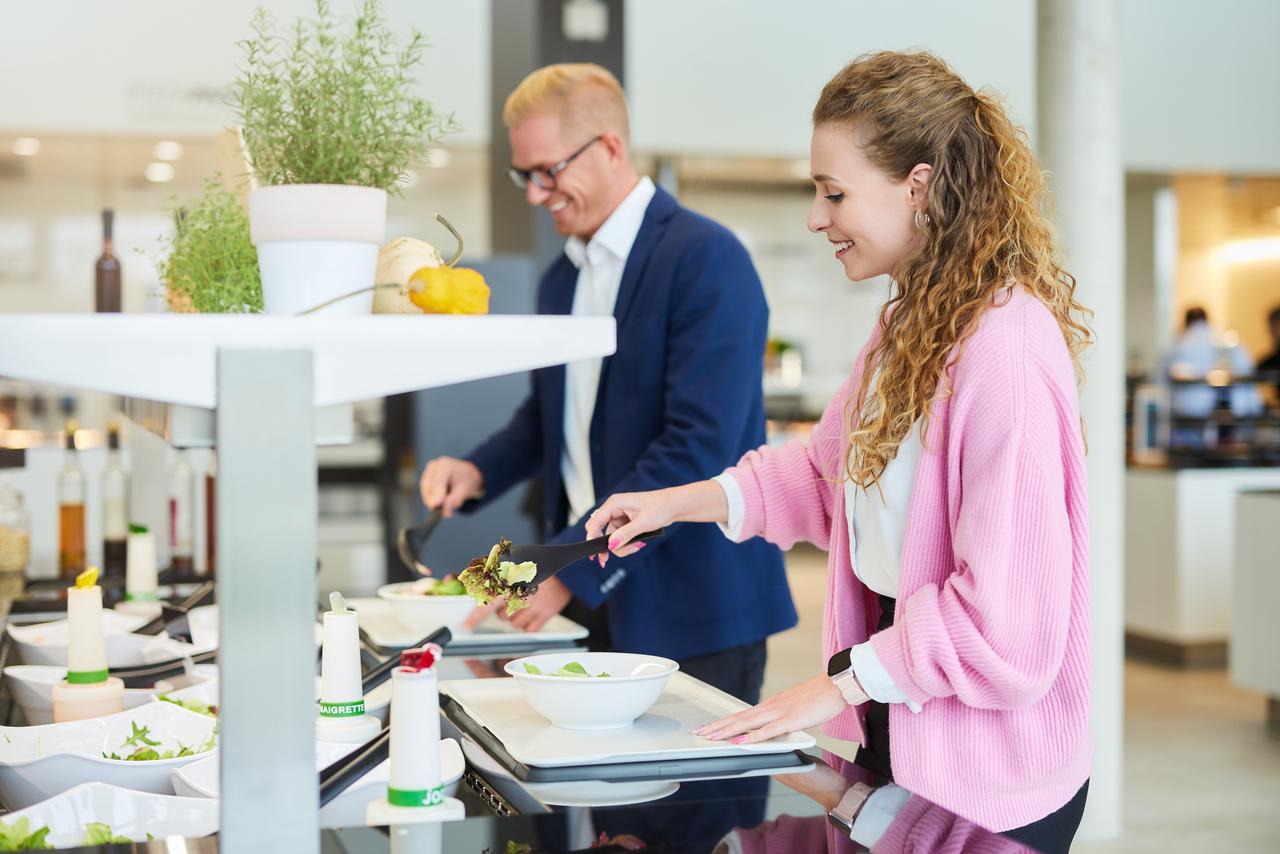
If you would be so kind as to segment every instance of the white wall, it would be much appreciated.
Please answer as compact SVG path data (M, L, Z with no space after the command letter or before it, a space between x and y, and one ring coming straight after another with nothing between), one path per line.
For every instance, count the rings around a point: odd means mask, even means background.
M1242 173L1280 173L1280 115L1276 94L1280 89L1280 4L1272 0L1122 0L1123 147L1126 167L1134 171L1162 172L1212 170Z
M807 155L809 112L823 83L847 61L865 50L925 47L937 51L974 85L988 85L1006 94L1016 121L1031 129L1035 123L1034 0L912 0L793 0L785 5L772 0L634 0L626 4L628 78L639 150ZM0 131L194 135L211 133L227 122L231 113L221 102L257 0L84 2L77 0L4 3L0 55ZM1260 173L1280 172L1280 110L1273 108L1280 85L1280 4L1272 0L1122 0L1124 159L1128 170L1155 172L1203 169ZM417 26L435 45L427 52L422 88L440 108L455 110L465 129L452 144L478 144L489 138L489 0L384 0L397 27ZM282 22L310 13L310 0L265 0ZM335 9L348 12L354 0L335 0Z
M922 47L938 53L974 86L990 86L1007 96L1016 123L1034 127L1034 3L1029 0L913 0L907 3L884 0L793 0L785 5L771 0L635 0L627 3L627 83L635 115L635 140L640 151L741 153L808 156L810 114L822 86L853 57L870 50Z
M191 0L126 0L102 4L77 0L5 1L0 49L0 130L135 135L209 135L231 122L232 112L224 102L241 53L235 42L251 35L250 23L260 0L220 0L216 4ZM490 6L488 2L423 2L419 0L383 0L393 27L406 34L411 26L424 33L431 44L425 55L421 89L442 111L455 110L465 130L450 139L452 145L489 139ZM311 0L261 0L284 30L297 16L311 17L314 8ZM351 0L333 0L334 11L347 15L354 6Z

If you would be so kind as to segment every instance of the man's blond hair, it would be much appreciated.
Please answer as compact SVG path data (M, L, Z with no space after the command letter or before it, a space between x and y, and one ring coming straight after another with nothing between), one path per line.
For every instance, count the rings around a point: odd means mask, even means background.
M614 75L606 69L594 63L562 63L543 67L529 74L509 96L503 109L503 122L509 129L537 114L556 114L564 131L584 134L612 132L629 141L629 114L622 87Z

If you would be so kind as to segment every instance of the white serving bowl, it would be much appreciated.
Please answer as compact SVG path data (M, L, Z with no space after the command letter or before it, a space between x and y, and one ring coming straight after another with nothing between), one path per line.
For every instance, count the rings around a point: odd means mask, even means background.
M135 791L103 783L92 782L83 784L29 807L0 818L9 825L25 816L34 830L47 825L51 830L45 840L57 849L81 846L86 824L97 822L109 824L114 834L140 842L146 841L148 833L158 840L172 834L192 838L208 836L219 829L218 803L206 799L178 797Z
M187 621L193 644L198 650L214 649L218 648L220 627L219 620L219 607L215 604L192 609L187 614ZM323 638L323 631L320 623L316 623L314 629L316 646L321 646Z
M177 700L191 700L216 705L219 701L219 684L215 674L214 678L176 690L168 691L157 691L153 694L165 693L167 697ZM379 719L384 725L387 721L392 690L392 680L388 679L365 697L366 713ZM316 677L316 695L318 699L321 686L320 677Z
M389 760L385 760L358 780L320 811L320 821L323 828L364 826L367 806L372 801L385 796L389 775ZM220 794L218 757L212 755L172 771L172 784L175 792L182 796L216 799ZM446 738L440 742L440 764L445 796L455 796L465 765L462 749L454 739ZM359 748L359 744L325 742L317 741L316 746L316 766L317 772Z
M197 714L170 703L153 702L109 716L73 722L23 727L0 727L0 800L11 809L21 809L86 782L104 782L130 789L171 795L170 771L208 755L203 754L153 761L128 761L103 758L103 753L119 753L132 732L132 722L150 729L150 737L161 742L157 749L163 753L182 744L195 747L207 742L217 723L213 717Z
M468 595L441 596L425 595L412 591L422 581L429 581L435 579L424 579L416 582L404 582L382 586L378 590L378 596L391 603L392 612L396 619L420 638L425 637L442 626L456 632L476 607L476 602Z
M26 721L30 725L40 725L53 723L52 687L66 678L66 667L43 665L15 665L4 668L4 675L8 683L10 692L22 710ZM151 701L153 689L126 689L124 691L124 709L131 709Z
M598 730L618 728L630 725L657 701L671 675L680 668L675 661L651 655L605 652L568 651L524 657L507 663L504 669L513 677L527 702L555 726L567 729ZM543 674L551 673L569 662L578 662L592 675L587 677L568 677L531 674L524 668L531 663ZM594 675L601 672L611 674L605 678Z
M156 636L135 634L134 630L147 622L146 618L122 614L112 611L104 611L102 615L108 667L133 667L165 661L204 651L163 635ZM66 666L68 638L68 627L66 619L29 625L9 625L7 629L18 650L19 656L24 664Z

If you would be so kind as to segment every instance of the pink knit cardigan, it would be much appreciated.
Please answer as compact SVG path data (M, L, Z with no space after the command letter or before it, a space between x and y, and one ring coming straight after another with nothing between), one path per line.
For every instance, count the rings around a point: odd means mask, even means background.
M759 535L785 548L802 539L826 548L829 555L823 656L868 640L905 695L924 707L915 715L902 703L890 706L891 764L898 784L994 832L1015 828L1042 818L1068 802L1090 774L1091 631L1085 465L1073 364L1055 318L1041 302L1022 289L1013 289L982 313L972 335L954 352L933 403L908 513L894 625L871 636L879 616L878 599L852 573L843 490L847 402L857 391L871 341L864 347L849 379L807 441L750 452L730 471L745 496L744 538ZM824 727L829 735L865 743L864 706L852 707Z

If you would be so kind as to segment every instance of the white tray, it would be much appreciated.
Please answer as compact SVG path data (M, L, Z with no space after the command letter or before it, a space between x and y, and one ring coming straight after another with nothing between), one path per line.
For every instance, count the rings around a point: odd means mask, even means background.
M491 616L472 631L461 630L454 632L448 648L454 651L495 646L536 646L585 640L588 630L560 615L554 615L537 633L521 632L495 616ZM423 638L405 627L391 612L390 604L384 600L375 598L354 598L346 600L348 606L357 612L359 626L370 642L385 649L405 649Z
M653 707L628 727L599 731L566 730L554 726L527 704L514 678L449 681L440 683L440 692L454 699L471 719L489 732L506 750L513 759L526 766L542 768L683 760L788 753L813 747L815 739L803 732L754 744L737 745L710 741L691 734L694 728L750 707L740 701L684 673L675 673Z

